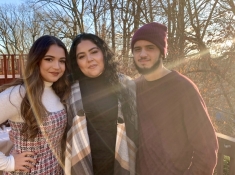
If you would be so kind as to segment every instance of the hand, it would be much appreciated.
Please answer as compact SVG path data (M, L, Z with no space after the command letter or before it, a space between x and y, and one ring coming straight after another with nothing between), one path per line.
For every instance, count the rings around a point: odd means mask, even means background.
M34 168L33 162L35 165L36 161L34 158L28 156L33 156L36 154L32 152L24 152L19 154L15 153L12 153L13 156L15 161L15 171L19 171L30 172L30 168Z

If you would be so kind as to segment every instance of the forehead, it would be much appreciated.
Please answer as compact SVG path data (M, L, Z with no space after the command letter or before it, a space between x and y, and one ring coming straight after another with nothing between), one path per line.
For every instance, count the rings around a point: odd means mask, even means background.
M59 57L65 56L65 52L63 48L55 44L54 44L50 46L46 54L45 53L45 57L47 55L51 55Z
M77 52L90 50L92 48L96 47L98 46L91 41L89 40L83 40L77 45L76 50Z
M157 46L151 42L150 42L146 40L139 40L135 42L134 47L139 47L152 46Z

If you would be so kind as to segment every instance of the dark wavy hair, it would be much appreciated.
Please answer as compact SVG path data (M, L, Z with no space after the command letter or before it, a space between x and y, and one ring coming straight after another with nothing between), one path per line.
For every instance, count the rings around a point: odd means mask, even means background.
M132 120L130 119L134 117L133 116L131 104L131 99L129 94L125 87L122 85L121 80L120 80L122 76L125 77L125 75L119 74L118 73L117 68L117 64L114 60L114 54L109 48L107 44L99 37L93 34L87 33L81 33L73 40L69 53L69 57L71 65L72 79L71 77L72 82L76 81L77 80L81 80L84 76L84 75L78 66L76 58L76 50L79 43L84 40L88 40L94 43L102 52L104 56L104 67L105 69L103 73L105 77L105 79L111 86L112 90L115 94L118 100L120 100L121 104L121 110L123 114L127 120ZM123 122L122 119L118 118L118 122L121 123Z
M68 53L66 48L63 42L59 39L53 36L46 35L37 39L33 44L27 56L27 60L26 65L22 79L17 79L11 83L4 85L0 87L0 92L5 89L9 87L19 85L24 86L26 90L26 94L23 98L21 105L21 116L25 122L21 132L29 139L35 138L39 130L39 126L45 117L47 116L48 112L45 107L42 103L42 96L44 88L44 82L42 77L40 73L40 65L41 61L45 55L48 51L51 45L56 45L60 47L64 50L66 58L65 65L65 71L62 77L57 80L57 81L53 83L52 87L53 89L60 99L60 100L64 105L70 93L70 83L68 78L70 73L69 67Z
M104 57L104 67L105 69L103 73L105 77L105 78L110 84L111 85L114 92L118 92L119 86L119 81L117 71L117 64L114 60L114 54L109 48L105 41L96 35L88 33L82 33L78 35L77 35L73 41L69 52L69 57L71 65L72 70L72 81L75 81L80 79L84 77L85 76L81 70L78 66L76 59L76 49L79 43L81 43L81 41L88 40L95 44L102 52Z

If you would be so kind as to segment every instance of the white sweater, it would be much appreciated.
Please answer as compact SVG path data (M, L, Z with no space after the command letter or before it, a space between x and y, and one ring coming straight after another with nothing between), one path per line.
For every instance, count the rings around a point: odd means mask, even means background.
M23 98L26 92L24 87L19 85L17 86L11 87L0 93L0 123L2 123L6 121L6 120L10 120L16 122L24 122L24 121L21 116L20 110L20 106L22 101L22 96ZM61 110L65 108L64 107L60 101L59 97L57 96L51 87L52 83L46 82L45 81L45 86L44 91L42 95L42 102L46 109L50 112L56 112ZM0 170L3 171L14 171L15 167L15 163L14 158L12 155L8 156L5 156L1 151L0 154Z

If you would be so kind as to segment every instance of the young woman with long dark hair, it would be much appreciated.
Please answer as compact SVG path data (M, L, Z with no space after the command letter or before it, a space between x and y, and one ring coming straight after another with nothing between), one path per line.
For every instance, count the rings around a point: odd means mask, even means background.
M8 120L11 126L10 139L14 144L9 157L0 152L0 170L4 171L4 175L29 174L27 175L35 174L39 175L46 174L62 175L63 173L61 155L62 155L61 142L66 126L67 120L65 108L65 103L70 93L70 87L68 79L68 54L65 45L57 38L53 36L45 35L36 40L30 49L27 59L26 65L22 79L18 79L11 83L0 87L0 124L7 120Z
M135 173L136 132L137 128L136 120L135 99L135 87L134 82L124 75L117 72L117 64L114 60L114 54L109 48L107 44L99 37L95 35L87 33L83 33L74 38L69 54L69 58L71 63L73 83L72 87L71 96L69 100L68 115L68 128L66 152L65 167L67 174L77 175L81 174L86 175L110 175L115 174L126 175Z

